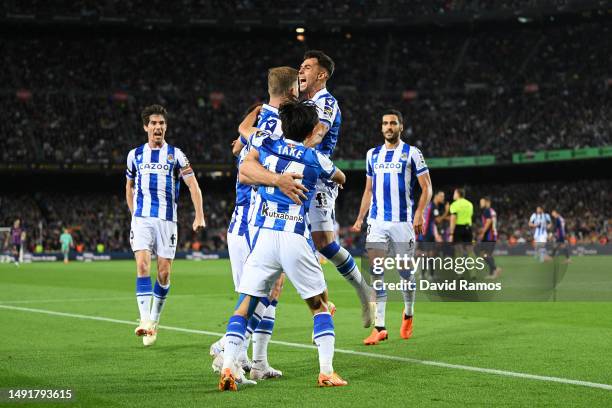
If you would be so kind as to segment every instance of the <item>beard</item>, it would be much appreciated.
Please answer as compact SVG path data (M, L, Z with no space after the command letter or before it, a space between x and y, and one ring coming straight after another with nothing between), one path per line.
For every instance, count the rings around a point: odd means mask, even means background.
M397 131L399 132L383 133L384 140L391 143L394 143L398 141L400 137L401 132Z

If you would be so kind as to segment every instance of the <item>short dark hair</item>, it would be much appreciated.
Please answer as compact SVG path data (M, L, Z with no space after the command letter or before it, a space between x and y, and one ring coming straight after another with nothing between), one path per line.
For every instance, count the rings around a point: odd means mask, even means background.
M403 117L402 113L398 110L390 108L383 111L382 116L387 115L393 115L397 116L398 119L400 124L403 124Z
M279 110L279 115L282 125L282 131L285 137L301 142L310 134L319 121L316 107L313 102L308 100L299 102L300 101L292 100L281 104Z
M305 60L312 58L316 58L319 65L323 67L328 73L329 77L333 75L335 67L335 64L331 57L319 50L309 50L305 52L303 59Z
M141 118L144 126L148 126L150 115L159 115L163 116L167 123L168 117L168 113L166 109L162 106L158 104L154 104L144 108L141 113Z
M461 198L465 197L465 190L466 189L462 188L459 187L455 189L458 193Z
M491 200L490 196L484 196L481 198L490 203L491 201Z

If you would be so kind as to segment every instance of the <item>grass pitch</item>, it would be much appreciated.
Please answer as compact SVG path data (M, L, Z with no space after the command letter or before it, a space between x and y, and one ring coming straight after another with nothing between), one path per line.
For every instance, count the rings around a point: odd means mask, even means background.
M404 406L612 406L612 302L416 302L414 338L404 342L399 336L402 303L389 303L386 320L391 339L375 347L361 344L370 330L361 328L358 302L353 290L328 263L325 267L331 298L338 308L335 319L337 351L333 365L350 386L328 390L315 387L318 365L316 349L309 347L313 319L291 285L287 284L279 302L273 339L286 344L270 344L270 363L285 373L282 379L268 380L234 393L219 393L216 388L218 378L210 369L209 345L222 333L236 300L228 260L195 262L177 261L174 266L171 289L161 323L172 329L160 329L157 345L147 350L133 333L138 315L135 299L135 267L133 262L51 263L0 266L0 388L71 389L77 398L73 401L43 404L49 406L117 407L210 406ZM611 273L612 257L576 257L569 271ZM533 263L532 258L499 257L497 262L508 270ZM5 406L26 406L7 401Z

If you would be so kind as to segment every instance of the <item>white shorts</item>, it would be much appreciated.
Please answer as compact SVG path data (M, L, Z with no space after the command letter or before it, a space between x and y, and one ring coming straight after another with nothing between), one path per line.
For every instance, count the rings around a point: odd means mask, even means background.
M334 187L329 187L319 178L316 185L316 191L311 201L308 214L311 231L335 231L335 212L334 214L335 203L338 193L338 185L334 183Z
M401 222L379 221L375 219L368 219L368 224L366 242L367 249L379 249L393 255L402 255L413 256L415 249L415 239L414 230L411 222Z
M160 257L168 259L174 259L178 240L177 229L177 223L153 217L132 217L130 236L130 243L133 251L144 250L148 250Z
M305 237L291 232L281 231L261 228L256 230L252 242L252 250L245 263L238 292L258 297L265 297L269 295L271 289L283 270L299 294L304 300L324 292L326 285L321 267L311 245Z
M231 264L233 281L234 281L235 290L238 291L243 270L244 264L250 252L250 247L246 234L241 236L240 235L228 233L227 236L227 242L229 255Z
M541 234L539 235L534 235L534 242L535 242L539 244L543 244L547 243L548 234L545 235Z

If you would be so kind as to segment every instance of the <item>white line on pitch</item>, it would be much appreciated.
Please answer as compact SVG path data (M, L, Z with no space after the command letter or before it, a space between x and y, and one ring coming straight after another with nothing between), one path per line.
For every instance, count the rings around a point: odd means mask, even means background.
M123 296L125 297L115 297L93 298L72 298L60 299L56 298L52 299L37 299L15 300L0 300L0 305L5 304L20 304L43 303L55 303L74 302L105 301L128 300L133 300L136 298L133 296L129 297ZM174 295L173 298L178 297L191 297L196 295L186 294L184 295Z
M335 353L354 355L424 365L490 374L511 377L575 385L608 390L612 391L612 385L579 380L568 379L559 377L544 376L532 374L502 370L446 363L444 362L432 361L396 356L342 349L335 349ZM75 318L131 325L135 325L135 321L131 321L79 314L60 312L42 309L37 309L0 304L0 308L28 312ZM211 336L220 337L223 333L192 329L160 325L159 327L166 330ZM275 340L270 340L271 343L297 348L316 349L316 346Z

